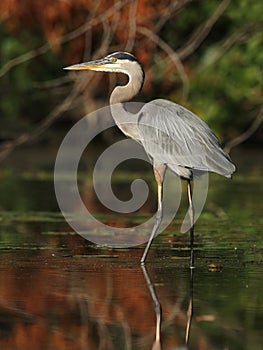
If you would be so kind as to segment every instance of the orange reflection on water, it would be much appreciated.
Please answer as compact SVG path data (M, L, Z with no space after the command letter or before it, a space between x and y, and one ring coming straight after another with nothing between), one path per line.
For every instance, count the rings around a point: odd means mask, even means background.
M0 341L0 349L95 349L152 349L155 339L157 314L150 288L153 287L155 295L162 308L161 340L163 349L174 349L178 346L184 344L188 319L187 312L189 295L188 274L163 268L150 266L147 271L149 282L137 260L141 253L134 250L128 254L134 254L132 263L131 256L122 251L118 258L109 256L105 258L70 255L52 248L53 242L50 249L34 251L20 251L1 253L0 304L1 332ZM205 341L201 335L196 345L196 349L207 349Z

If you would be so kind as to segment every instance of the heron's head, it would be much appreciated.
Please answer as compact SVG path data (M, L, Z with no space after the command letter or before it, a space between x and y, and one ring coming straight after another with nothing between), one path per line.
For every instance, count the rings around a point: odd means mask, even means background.
M117 52L110 54L105 57L101 59L96 60L73 65L63 68L69 70L91 70L109 72L117 72L124 73L129 75L132 70L141 67L135 56L127 52Z

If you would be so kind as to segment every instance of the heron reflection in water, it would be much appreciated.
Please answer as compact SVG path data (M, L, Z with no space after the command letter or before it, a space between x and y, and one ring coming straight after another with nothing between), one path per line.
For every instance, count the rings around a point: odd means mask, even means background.
M154 284L152 282L145 265L143 263L141 266L147 286L152 298L154 305L155 313L156 317L155 338L152 348L152 350L162 350L161 339L162 317L162 308L155 290ZM190 338L190 332L192 320L193 312L193 269L190 269L190 278L189 282L190 282L189 288L190 294L189 293L188 307L186 315L187 316L186 323L185 335L184 344L180 346L175 348L174 350L187 350Z
M145 262L151 244L158 231L163 215L163 183L167 167L182 179L187 181L187 188L190 218L190 266L194 267L194 210L191 184L195 171L200 175L209 171L214 172L229 178L236 169L229 156L222 148L216 136L206 123L190 111L180 105L164 99L157 99L145 104L138 113L130 113L125 107L124 103L131 100L142 88L145 76L142 66L132 54L125 52L117 52L100 59L63 68L69 70L90 70L108 72L123 73L129 76L129 82L123 86L116 86L110 97L111 113L117 125L125 135L142 144L153 163L153 169L158 188L158 205L155 224L153 228L141 259L141 264Z

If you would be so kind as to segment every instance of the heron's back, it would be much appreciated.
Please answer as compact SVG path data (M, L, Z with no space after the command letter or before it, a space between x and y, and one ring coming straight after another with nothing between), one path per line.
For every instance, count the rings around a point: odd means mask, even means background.
M235 169L235 167L227 153L222 148L217 138L207 124L194 114L185 108L168 100L159 99L147 103L141 110L138 120L138 126L140 133L140 141L143 145L146 151L157 163L166 164L173 171L180 176L187 178L192 178L192 170L203 171L211 171L230 178Z

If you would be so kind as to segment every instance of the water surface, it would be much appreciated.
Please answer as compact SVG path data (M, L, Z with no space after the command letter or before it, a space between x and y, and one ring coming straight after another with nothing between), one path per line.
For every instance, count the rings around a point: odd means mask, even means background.
M239 170L232 181L215 175L210 176L209 193L204 210L196 225L196 269L189 270L188 233L180 235L180 225L187 209L186 193L174 222L154 241L145 270L139 264L144 245L127 249L100 249L76 234L65 221L58 208L53 187L53 170L56 148L40 148L34 147L19 150L2 165L0 176L0 348L5 349L158 349L229 349L233 350L262 349L263 297L262 267L263 263L262 174L262 159L260 150L237 150L232 154ZM107 223L121 227L142 222L155 210L155 186L150 167L146 166L141 170L151 189L150 197L141 210L128 217L111 213L101 206L92 190L91 179L83 164L80 176L80 187L91 211ZM135 175L121 168L114 181L114 189L119 197L125 199L130 181ZM141 166L135 172L137 177Z

